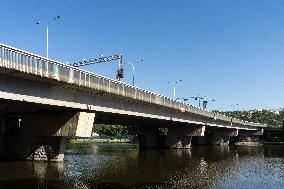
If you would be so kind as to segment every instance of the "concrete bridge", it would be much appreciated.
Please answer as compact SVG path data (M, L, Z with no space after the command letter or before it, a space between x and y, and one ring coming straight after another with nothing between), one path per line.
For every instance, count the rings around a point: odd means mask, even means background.
M0 43L0 157L10 159L46 160L57 161L63 161L65 146L65 138L69 136L90 136L94 121L98 123L126 125L131 133L138 134L140 146L146 148L166 147L171 148L189 148L192 142L197 143L228 144L229 136L236 136L240 139L257 141L259 137L267 127L267 125L247 122L207 111L162 95L158 94L92 73L12 47ZM158 130L165 127L167 135L160 136Z

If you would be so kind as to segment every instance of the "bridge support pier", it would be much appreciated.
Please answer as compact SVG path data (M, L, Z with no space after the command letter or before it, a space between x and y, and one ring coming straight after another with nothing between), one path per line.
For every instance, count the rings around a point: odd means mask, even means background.
M172 126L174 127L165 128L168 130L166 134L161 135L159 132L159 128L157 127L146 127L140 128L136 132L137 135L138 133L139 147L142 148L168 148L177 149L190 148L191 146L192 136L200 136L204 135L204 130L205 130L204 126L177 126L179 127Z
M163 136L159 135L159 128L155 127L145 127L141 128L137 128L134 132L135 133L138 135L139 148L143 149L152 148L159 148L161 145L162 141L162 137Z
M66 137L71 136L90 136L93 124L95 113L75 112L41 112L39 113L28 114L18 117L4 117L0 118L1 122L0 130L0 158L8 160L24 160L47 161L63 161L65 149Z
M183 149L189 148L191 147L192 137L195 136L202 136L204 135L205 127L203 126L181 126L179 127L170 127L166 136L165 137L164 147L166 148Z
M239 131L239 135L237 139L236 145L245 146L251 146L260 145L260 139L263 134L263 129L261 130L241 130Z
M238 132L240 132L236 129L231 129L225 128L227 129L222 129L214 130L212 133L211 139L210 143L212 144L223 145L228 145L230 142L230 137L233 137L238 136Z
M230 137L237 136L238 136L238 131L237 129L223 128L213 128L213 127L209 129L207 128L205 132L205 136L201 137L194 137L194 139L193 143L196 144L206 145L210 144L217 145L228 145L230 142Z
M63 161L64 157L66 137L52 136L47 136L43 137L37 136L4 136L4 142L1 143L1 147L2 151L0 153L0 158L7 160L24 160L45 161L59 161L57 162Z

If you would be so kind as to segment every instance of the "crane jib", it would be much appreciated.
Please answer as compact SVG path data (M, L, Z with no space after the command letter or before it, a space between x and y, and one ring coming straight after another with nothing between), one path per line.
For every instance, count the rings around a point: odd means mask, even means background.
M102 57L91 60L86 60L78 62L71 64L72 66L76 67L88 65L93 64L101 63L110 61L119 60L121 59L121 55L111 55L113 56Z

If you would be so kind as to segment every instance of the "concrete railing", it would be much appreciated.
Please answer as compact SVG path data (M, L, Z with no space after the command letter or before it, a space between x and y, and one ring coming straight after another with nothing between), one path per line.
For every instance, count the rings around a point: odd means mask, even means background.
M266 125L262 124L249 123L228 117L187 104L156 93L155 93L115 80L102 76L68 65L50 59L8 46L0 43L0 67L16 70L24 73L37 75L41 77L52 79L71 84L89 88L96 90L121 96L137 100L155 104L179 110L182 108L187 112L213 119L231 122L234 123L242 123L248 126L266 127Z

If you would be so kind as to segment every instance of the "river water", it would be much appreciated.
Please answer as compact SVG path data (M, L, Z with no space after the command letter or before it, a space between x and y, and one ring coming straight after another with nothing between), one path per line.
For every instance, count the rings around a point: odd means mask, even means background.
M284 189L284 146L268 146L246 147L222 146L194 146L190 149L182 150L139 150L138 146L134 144L69 144L66 151L64 163L28 162L24 161L12 162L0 162L0 188L28 189L33 188L75 189L100 188L169 188L199 188L234 189L245 188L249 189L253 188L262 189Z

